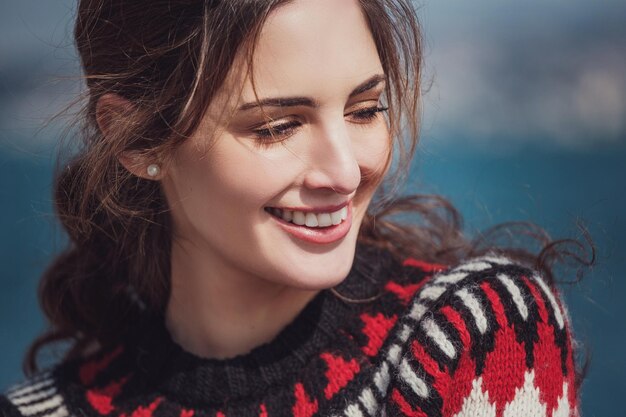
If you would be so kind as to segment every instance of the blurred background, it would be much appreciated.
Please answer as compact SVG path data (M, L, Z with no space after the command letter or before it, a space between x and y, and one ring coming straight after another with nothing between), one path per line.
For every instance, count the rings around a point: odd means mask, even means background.
M439 193L449 198L463 213L469 234L501 221L533 221L544 227L553 237L581 237L575 222L582 220L593 236L598 249L598 263L580 283L560 286L571 316L576 337L591 354L591 365L582 389L582 416L626 416L623 396L626 392L626 275L623 268L626 257L626 23L626 2L619 0L588 1L576 0L528 0L521 2L422 0L419 4L425 40L426 61L423 136L408 184L408 192ZM0 2L0 220L0 390L21 378L20 364L27 345L46 326L36 300L37 279L53 255L62 248L63 236L53 217L51 205L51 183L56 151L69 118L50 119L80 94L79 71L71 40L74 0Z

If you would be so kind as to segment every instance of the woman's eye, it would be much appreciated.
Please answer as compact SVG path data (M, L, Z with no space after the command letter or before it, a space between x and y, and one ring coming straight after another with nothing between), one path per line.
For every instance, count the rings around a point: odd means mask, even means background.
M365 108L354 111L348 114L359 123L367 123L372 121L379 115L377 114L388 110L388 107L377 106L375 107Z
M300 122L296 121L292 121L273 125L264 125L264 127L257 128L252 130L255 138L263 142L276 142L289 136L300 126Z
M271 144L285 139L294 134L297 129L302 126L302 122L295 120L275 124L267 123L251 129L251 131L255 139L264 144ZM358 109L346 114L354 123L366 124L375 120L379 113L387 111L389 107L375 106Z

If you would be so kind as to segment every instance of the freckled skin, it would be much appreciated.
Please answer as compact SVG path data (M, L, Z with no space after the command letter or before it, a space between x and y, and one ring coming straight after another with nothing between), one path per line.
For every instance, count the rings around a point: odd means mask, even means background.
M200 128L178 150L162 181L165 193L171 208L175 231L172 259L172 292L166 315L168 326L174 338L186 349L203 356L227 357L244 352L274 337L319 290L337 285L346 277L352 265L359 227L377 184L377 180L362 180L363 176L381 178L389 152L389 135L387 125L381 112L366 122L355 116L357 110L378 105L382 85L350 98L355 87L383 71L374 43L357 1L349 0L298 0L273 11L263 29L254 57L253 76L258 97L307 97L318 103L317 107L264 108L273 126L293 122L299 125L272 143L262 143L254 131L266 123L259 109L236 111L241 104L256 101L249 75L234 68L225 86L210 107ZM351 199L353 203L352 226L348 234L338 242L321 245L300 240L282 230L263 208L268 207L316 207L340 204ZM219 118L223 113L232 115L231 119Z

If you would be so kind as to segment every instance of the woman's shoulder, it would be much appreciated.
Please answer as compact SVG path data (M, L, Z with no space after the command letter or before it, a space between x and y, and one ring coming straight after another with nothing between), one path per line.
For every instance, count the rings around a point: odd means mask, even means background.
M23 416L52 417L63 417L68 416L68 412L64 404L64 400L58 389L57 379L52 371L42 371L20 383L14 385L10 387L2 394L0 394L0 415L3 417L19 417Z
M434 264L429 264L411 259L405 260L404 265L415 266L423 271L424 265L433 269L433 276L427 280L413 298L407 315L415 320L421 319L426 311L448 304L462 310L467 309L474 321L475 328L483 332L489 324L497 324L505 320L509 322L543 320L561 329L565 327L567 320L567 310L557 287L543 277L541 272L533 267L516 261L508 257L495 254L486 255L467 259L455 265L444 267Z
M70 416L69 407L69 401L77 401L78 392L85 394L87 399L104 404L108 399L94 391L90 393L87 389L96 381L102 382L112 378L107 368L114 364L116 369L123 369L125 360L124 355L125 347L121 343L114 346L103 348L93 345L79 357L59 362L47 369L42 370L20 382L11 386L4 392L0 392L0 417L65 417ZM82 407L80 400L74 406Z
M570 415L577 407L573 344L567 311L557 288L545 279L538 270L503 256L490 254L469 259L433 274L413 296L398 324L398 331L389 347L386 362L388 379L390 387L388 409L401 415L428 415L435 408L447 415L475 415L494 407L506 413L533 415Z

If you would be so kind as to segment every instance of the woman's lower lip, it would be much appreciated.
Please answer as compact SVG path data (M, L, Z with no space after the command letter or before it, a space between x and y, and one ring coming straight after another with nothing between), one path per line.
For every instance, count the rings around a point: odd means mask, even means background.
M308 243L321 244L329 244L340 240L346 236L350 229L352 224L352 202L350 202L347 207L347 218L340 223L340 224L322 228L302 226L289 222L272 215L270 215L284 231L295 237Z

